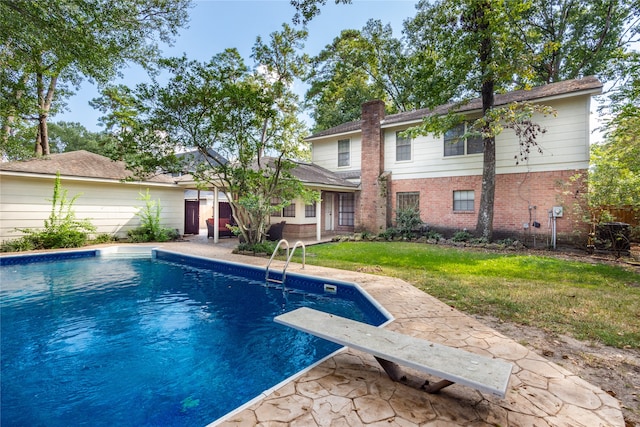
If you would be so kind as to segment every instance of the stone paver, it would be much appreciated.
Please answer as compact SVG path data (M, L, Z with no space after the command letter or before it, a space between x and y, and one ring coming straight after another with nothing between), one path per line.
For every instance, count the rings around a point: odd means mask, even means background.
M479 426L544 427L625 427L619 402L600 389L472 318L450 307L399 279L311 266L307 265L303 273L358 283L396 318L386 327L406 334L485 355L499 357L515 364L506 398L502 399L459 385L453 385L435 394L428 394L390 380L371 356L351 349L345 350L289 382L269 395L217 422L222 427L259 426ZM197 237L190 242L163 244L164 249L250 264L264 266L266 259L231 255L232 241L222 241L218 246ZM301 265L290 265L288 271L301 272Z

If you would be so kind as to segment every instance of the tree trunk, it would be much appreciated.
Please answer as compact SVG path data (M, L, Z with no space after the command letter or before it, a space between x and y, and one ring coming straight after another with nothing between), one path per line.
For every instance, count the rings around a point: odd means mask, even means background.
M38 120L38 130L36 140L35 154L39 156L51 154L50 153L47 122L50 111L57 82L57 75L52 75L45 95L44 78L43 73L37 73L37 85L39 109Z
M489 241L492 241L495 192L496 156L495 145L495 136L485 136L483 142L483 169L481 197L476 228L476 233ZM478 31L481 36L479 58L482 69L482 86L481 90L483 115L485 118L494 105L494 77L490 67L492 56L492 41L488 23L485 14L491 14L490 3L488 2L480 6L476 16L478 20ZM485 135L490 135L490 123L487 123L482 130Z

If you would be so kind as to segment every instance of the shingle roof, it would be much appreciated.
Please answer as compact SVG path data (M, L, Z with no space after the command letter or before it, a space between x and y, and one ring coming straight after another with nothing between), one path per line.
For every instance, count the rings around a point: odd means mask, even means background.
M344 179L337 174L319 166L311 163L301 162L296 162L296 167L291 172L293 175L305 184L313 184L336 187L354 188L354 189L358 187L358 185Z
M519 90L495 96L495 105L505 105L514 102L533 101L568 94L581 92L596 93L602 89L602 83L593 75L579 79L569 80L536 87L529 90ZM394 114L386 116L382 122L382 126L413 122L421 120L425 117L436 114L445 114L451 109L461 112L478 110L482 108L481 98L476 98L465 104L458 106L455 102L439 106L433 109L422 109ZM308 139L361 130L362 120L342 124L316 133L307 138Z
M125 168L125 164L120 161L115 161L103 156L83 150L57 154L53 154L49 156L22 161L0 163L0 171L7 171L29 173L47 175L54 175L58 173L63 176L67 176L91 178L117 180L121 180L132 178L133 174ZM167 175L157 175L147 179L146 181L162 183L173 183L174 179Z

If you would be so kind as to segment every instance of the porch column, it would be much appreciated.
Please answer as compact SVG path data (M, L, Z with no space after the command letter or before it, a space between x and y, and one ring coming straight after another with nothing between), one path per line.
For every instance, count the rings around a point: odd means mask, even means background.
M321 240L322 220L322 204L321 200L319 200L316 205L316 240L319 241Z
M218 187L213 187L213 210L214 232L214 244L218 243L219 239L219 191Z

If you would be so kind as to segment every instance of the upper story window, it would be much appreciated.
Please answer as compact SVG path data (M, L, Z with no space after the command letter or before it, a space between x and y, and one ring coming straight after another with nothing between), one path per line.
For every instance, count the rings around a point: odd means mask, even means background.
M407 161L411 160L411 139L406 136L401 136L401 132L399 130L396 134L396 161Z
M338 167L346 166L350 166L350 139L338 140Z
M445 132L444 137L444 156L456 156L468 154L475 154L483 152L483 141L481 136L474 136L466 138L462 138L465 132L466 123L462 123Z

